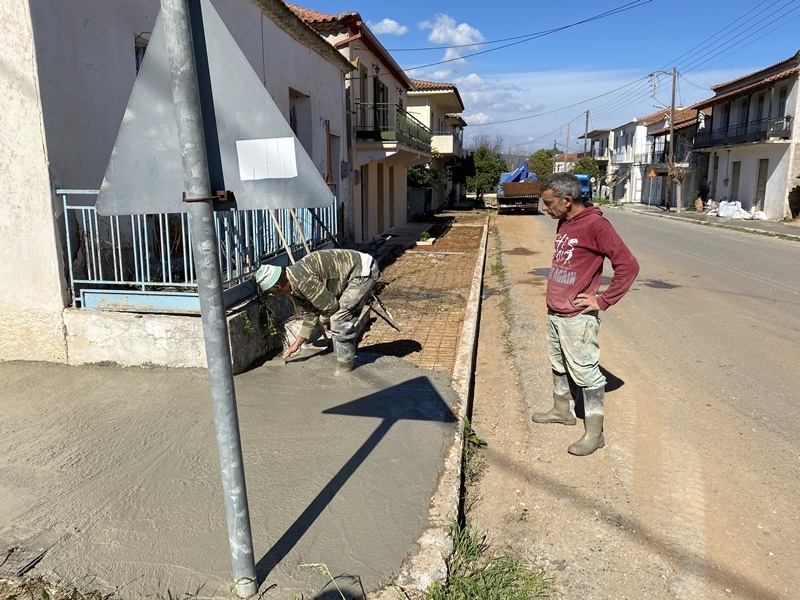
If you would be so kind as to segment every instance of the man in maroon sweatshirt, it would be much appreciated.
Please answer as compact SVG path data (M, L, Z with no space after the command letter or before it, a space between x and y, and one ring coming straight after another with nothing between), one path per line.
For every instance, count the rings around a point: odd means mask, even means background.
M620 300L630 288L639 270L638 262L598 207L581 203L581 183L572 173L554 173L543 180L541 197L545 212L558 221L555 248L546 291L547 317L547 348L554 379L554 407L547 413L534 413L533 420L538 423L558 423L575 426L574 400L570 385L570 379L583 390L585 435L567 449L570 454L585 456L604 446L603 430L605 378L599 367L599 310L606 310ZM611 283L604 292L600 292L603 264L606 257L610 260L614 273Z

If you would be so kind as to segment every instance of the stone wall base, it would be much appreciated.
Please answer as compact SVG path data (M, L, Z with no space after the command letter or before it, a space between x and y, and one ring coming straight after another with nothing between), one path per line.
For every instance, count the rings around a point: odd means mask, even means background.
M148 314L67 308L64 312L69 365L107 363L125 366L161 366L181 368L206 368L207 364L201 319L199 315ZM283 322L291 316L290 310L280 298L267 298L269 311L262 309L256 297L229 310L227 318L234 374L242 372L268 352L283 345Z
M0 361L37 361L63 363L67 362L67 347L65 341L64 323L61 310L20 310L16 307L0 306Z

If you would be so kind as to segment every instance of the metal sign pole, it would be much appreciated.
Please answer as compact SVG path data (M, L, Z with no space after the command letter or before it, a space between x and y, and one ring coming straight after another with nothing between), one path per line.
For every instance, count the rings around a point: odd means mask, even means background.
M226 514L236 594L241 597L251 597L258 590L240 439L227 324L222 289L222 281L216 236L208 165L190 17L189 0L161 0L164 29L169 59L173 99L175 106L187 200L202 199L187 204L196 268L199 299L201 311Z

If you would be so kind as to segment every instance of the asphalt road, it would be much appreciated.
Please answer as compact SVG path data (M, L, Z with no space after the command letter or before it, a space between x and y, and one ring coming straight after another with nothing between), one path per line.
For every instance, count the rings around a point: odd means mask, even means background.
M624 300L605 314L601 328L602 365L609 373L607 421L612 432L616 429L617 443L611 453L654 546L660 546L675 559L680 575L671 587L680 598L790 598L797 597L794 586L800 579L800 509L797 498L800 491L800 375L797 368L800 345L800 243L700 226L607 209L606 213L641 263L640 277Z
M647 324L649 339L640 340L641 350L667 371L675 371L702 383L704 389L715 395L746 419L754 419L787 442L800 443L800 371L797 366L800 346L800 243L763 236L705 227L610 210L605 212L641 262L641 271L635 288L636 313L633 317Z

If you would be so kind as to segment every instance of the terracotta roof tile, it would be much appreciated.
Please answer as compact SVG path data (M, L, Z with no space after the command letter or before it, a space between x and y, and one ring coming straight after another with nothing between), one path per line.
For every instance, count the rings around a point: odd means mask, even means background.
M287 7L302 20L308 23L333 23L341 20L349 16L356 15L359 13L351 12L340 13L331 15L308 9L299 6L295 4L286 3Z
M641 125L649 126L654 124L664 119L667 114L669 114L669 109L662 109L662 110L647 116L636 119L637 123Z
M727 92L715 95L715 96L694 104L691 108L703 108L727 99L740 95L744 92L754 90L760 87L766 87L770 84L789 77L796 74L800 73L800 66L797 66L781 71L771 76L759 80L751 84L736 88ZM720 86L713 86L716 88Z
M449 83L424 81L424 80L411 79L414 89L413 91L449 91L457 89L455 84Z
M726 87L739 81L745 80L755 75L769 71L785 63L788 63L794 60L800 59L800 51L799 51L793 55L793 56L767 67L727 82L710 86L711 90L714 91Z

